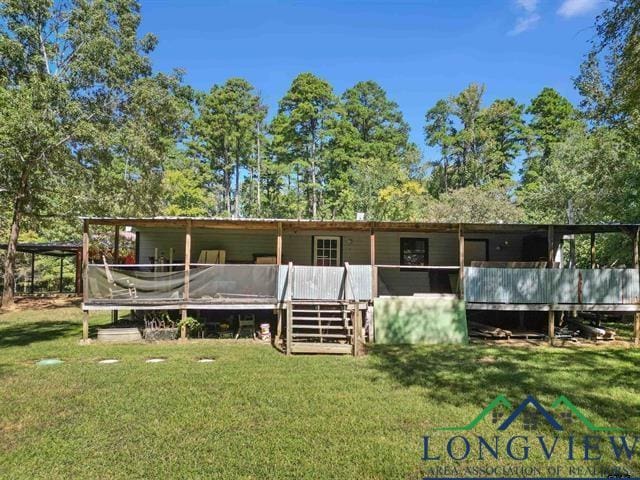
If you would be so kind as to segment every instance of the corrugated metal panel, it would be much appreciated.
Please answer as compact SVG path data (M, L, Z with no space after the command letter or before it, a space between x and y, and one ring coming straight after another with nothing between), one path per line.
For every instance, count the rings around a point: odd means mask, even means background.
M288 265L280 265L278 271L277 294L277 299L281 301L285 301L286 300L287 279Z
M509 303L514 304L531 303L560 304L574 303L595 304L623 304L636 303L640 297L640 285L638 271L633 269L611 269L601 270L579 269L511 269L467 267L465 271L465 300L469 302L486 303Z
M369 265L350 265L349 269L350 271L352 284L354 288L356 296L358 300L370 300L372 297L372 267Z
M324 267L302 266L294 266L293 273L293 298L298 299L335 300L344 298L344 267Z
M335 300L344 298L344 267L322 267L293 265L293 276L292 295L294 299L304 299ZM372 274L371 265L351 265L350 270L355 291L359 300L368 300L372 298L371 278ZM278 299L286 301L287 277L288 265L283 265L279 267L278 282ZM347 297L352 298L350 290Z

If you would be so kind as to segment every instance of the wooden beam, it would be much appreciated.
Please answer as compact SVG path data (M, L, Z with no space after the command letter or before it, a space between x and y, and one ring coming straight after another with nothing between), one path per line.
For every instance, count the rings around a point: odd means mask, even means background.
M378 271L376 265L376 239L375 232L372 228L370 231L370 261L372 273L371 285L372 289L372 298L376 298L378 295Z
M277 228L277 232L276 255L276 261L277 265L281 265L282 263L283 238L283 227L282 222L278 222Z
M31 263L30 284L30 293L34 295L35 287L35 283L34 285L35 279L35 253L31 253Z
M359 356L361 352L361 318L359 306L359 302L356 302L354 311L352 313L353 317L353 356Z
M458 291L460 299L464 299L464 278L465 256L464 233L462 224L459 224L458 236L459 252L459 280Z
M571 310L582 311L605 312L633 312L640 311L640 304L633 303L625 304L531 304L518 304L496 303L488 303L466 302L465 306L467 310L498 311L567 311Z
M114 228L114 242L113 263L118 265L119 261L120 241L120 227L121 226L117 225Z
M286 303L286 355L291 355L293 327L292 329L292 301L288 300Z
M635 269L639 268L639 241L640 229L636 228L633 237L633 253L632 251L633 263Z
M76 295L80 294L83 290L82 285L82 251L78 251L75 258L76 259L75 266L75 293Z
M633 266L637 271L640 266L640 255L638 255L638 245L640 238L640 228L636 227L633 237ZM636 313L633 317L633 342L637 348L640 344L640 312L636 312Z
M83 302L86 302L88 299L88 274L89 252L89 222L85 219L83 223L83 231L82 254L82 273L83 285L82 289L83 297Z
M89 329L88 325L89 315L89 311L87 310L83 310L82 323L82 335L83 341L87 341L89 337Z
M289 262L287 272L287 284L285 299L286 297L286 319L285 317L286 325L286 355L291 355L293 327L292 324L292 286L293 262Z
M554 226L549 224L547 233L548 247L548 268L553 268L555 260L555 253L554 230Z
M192 224L191 220L187 220L185 234L184 281L184 288L183 299L186 303L189 299L190 274L191 252L191 236ZM183 324L180 334L182 339L186 339L186 326ZM182 309L182 318L184 321L187 317L187 309Z
M62 293L63 293L63 272L64 264L63 266L64 258L65 257L61 257L60 260L59 282L59 292Z
M550 344L553 345L553 343L555 335L555 311L550 310L548 313L548 335Z
M590 257L591 269L595 269L596 267L596 259L595 232L591 232L590 237Z

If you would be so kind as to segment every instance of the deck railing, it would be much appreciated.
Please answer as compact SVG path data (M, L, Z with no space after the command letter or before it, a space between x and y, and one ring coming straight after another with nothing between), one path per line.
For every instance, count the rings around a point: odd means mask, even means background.
M197 303L247 303L264 301L273 303L286 300L289 278L291 282L290 293L293 299L326 300L354 299L367 300L372 299L372 267L368 265L349 265L351 286L346 286L346 267L292 266L292 275L288 274L289 265L223 264L191 264L187 275L183 264L116 265L89 264L87 271L87 303L122 305L150 302L160 302L164 304ZM189 282L188 296L184 294L187 277Z
M608 305L634 304L640 302L640 286L638 269L554 269L465 267L464 286L465 302L471 303L530 304L599 304Z
M306 300L334 300L349 299L370 300L372 296L372 267L368 265L349 265L349 272L352 288L346 285L346 267L337 267L311 266L293 265L292 277L287 276L289 265L282 265L279 270L278 291L278 299L286 300L287 280L291 278L291 295L293 299Z
M261 300L275 302L277 289L278 269L277 265L192 264L186 277L184 264L140 265L116 265L90 264L87 271L88 281L88 301L97 301L117 303L139 303L147 301L159 301L177 303L186 301L195 302L231 302L235 300ZM188 298L186 298L185 289L187 277L189 283Z

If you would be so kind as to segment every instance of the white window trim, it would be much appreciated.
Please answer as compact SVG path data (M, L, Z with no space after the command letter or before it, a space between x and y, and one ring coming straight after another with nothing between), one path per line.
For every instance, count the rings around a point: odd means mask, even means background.
M341 265L341 236L313 236L313 265L317 267L317 259L318 255L317 240L336 240L336 246L337 244L336 253L337 266Z

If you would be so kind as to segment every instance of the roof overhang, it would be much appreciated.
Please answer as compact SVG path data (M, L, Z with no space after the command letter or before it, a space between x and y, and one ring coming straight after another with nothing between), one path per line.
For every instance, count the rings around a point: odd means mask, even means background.
M193 228L205 228L259 230L277 230L279 225L288 230L323 230L368 231L427 232L455 233L461 229L466 233L532 233L547 234L551 226L556 234L622 233L632 234L639 228L640 224L620 223L574 224L476 223L427 222L388 221L359 221L261 218L251 219L236 219L216 217L81 217L90 225L117 225L141 228L158 227L168 227L185 228L189 222Z

